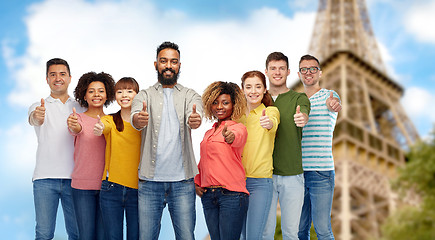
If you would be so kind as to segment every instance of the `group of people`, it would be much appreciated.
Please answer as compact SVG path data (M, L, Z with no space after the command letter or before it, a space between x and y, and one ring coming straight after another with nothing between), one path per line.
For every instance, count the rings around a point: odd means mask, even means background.
M279 200L281 211L281 227L284 239L309 239L312 222L319 239L334 239L331 227L331 211L335 177L332 150L332 137L337 114L342 109L337 92L320 88L321 71L319 62L314 56L306 55L300 59L298 74L305 88L305 93L297 93L286 86L290 71L287 57L283 53L273 52L267 57L265 74L259 71L249 71L242 75L240 87L235 83L218 81L209 85L201 96L193 90L178 83L180 67L180 51L177 44L165 41L157 49L155 67L159 81L148 88L140 91L136 79L123 77L116 84L110 74L90 72L81 76L74 91L74 99L67 94L72 72L64 59L55 58L48 61L46 79L51 91L50 96L29 107L29 123L34 126L38 141L33 186L36 220L36 239L53 239L57 210L60 199L65 218L65 225L69 239L123 239L124 215L126 220L127 239L159 239L163 209L168 206L176 239L193 239L196 220L195 194L201 198L206 223L211 239L274 239L277 205ZM196 162L193 149L191 131L201 126L202 117L216 122L205 134L200 146L200 161ZM114 114L106 115L103 109L116 99L121 109ZM266 85L266 76L269 81L269 91Z

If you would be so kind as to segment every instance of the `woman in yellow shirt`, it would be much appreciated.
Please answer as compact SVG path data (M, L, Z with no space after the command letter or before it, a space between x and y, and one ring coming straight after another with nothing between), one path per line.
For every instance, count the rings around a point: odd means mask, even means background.
M266 79L264 74L258 71L248 71L242 77L242 86L247 102L248 111L240 120L246 127L248 132L248 136L242 157L242 161L246 175L246 187L250 194L248 212L242 232L241 239L247 239L251 240L262 239L263 231L266 224L271 202L273 189L272 177L273 167L273 161L272 156L276 131L278 127L280 117L278 109L274 107L272 98L266 88Z
M102 212L104 228L106 239L123 239L123 220L125 211L127 230L127 240L139 239L138 206L138 167L140 159L140 147L141 139L140 132L133 128L130 123L130 118L131 106L133 99L139 91L139 86L135 79L128 77L120 79L115 86L115 99L122 109L114 114L104 116L100 120L94 127L94 134L99 136L103 133L106 141L105 160L105 165L100 194L100 204Z

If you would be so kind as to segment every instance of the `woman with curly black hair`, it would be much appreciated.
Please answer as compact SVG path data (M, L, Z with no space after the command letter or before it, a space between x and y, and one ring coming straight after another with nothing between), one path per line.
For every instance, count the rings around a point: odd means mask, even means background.
M76 215L79 231L79 236L81 240L105 239L102 222L99 200L99 194L101 186L103 171L105 163L105 140L103 136L94 136L93 131L94 125L99 121L99 117L105 115L103 110L104 106L108 106L115 98L114 87L115 83L111 75L103 72L100 73L90 72L81 76L77 85L74 91L74 95L79 104L87 110L83 113L77 113L73 107L73 112L69 117L67 121L68 128L70 132L74 137L74 166L71 183L74 207Z
M202 204L207 226L212 240L218 239L239 240L247 210L249 202L249 194L246 188L245 176L245 172L242 164L241 155L247 139L247 131L244 125L236 122L246 111L246 100L242 91L236 84L225 82L215 82L208 86L202 96L205 116L210 120L218 120L211 129L206 132L203 140L200 146L200 153L201 157L198 167L199 173L195 178L196 193L201 197Z

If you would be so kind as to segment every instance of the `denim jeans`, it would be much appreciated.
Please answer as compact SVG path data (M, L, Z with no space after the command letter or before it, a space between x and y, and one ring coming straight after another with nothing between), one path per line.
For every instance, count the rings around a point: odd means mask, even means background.
M254 240L262 240L263 234L270 208L272 198L273 190L273 182L271 178L246 178L246 187L250 194L249 197L249 206L246 219L243 225L241 239Z
M124 211L125 213L127 232L127 240L138 240L139 238L138 200L138 190L133 188L126 187L122 185L105 180L102 183L100 194L100 203L102 214L106 240L123 240L123 229Z
M319 240L329 240L334 239L331 226L331 212L333 197L335 182L335 174L334 170L329 171L304 171L305 183L305 192L304 203L301 216L299 230L299 239L304 240L310 240L310 234L311 222L313 222L316 234Z
M104 231L103 226L100 206L99 201L99 190L83 190L72 188L72 193L73 197L74 207L76 214L80 240L104 240Z
M33 190L36 220L35 235L35 239L38 240L53 239L54 237L56 219L59 202L59 198L61 200L66 230L69 240L78 240L78 230L75 215L71 190L71 179L39 179L34 181L33 182Z
M190 179L176 182L171 182L139 181L138 198L139 220L140 240L154 240L158 239L160 233L162 213L167 203L174 230L176 239L186 240L194 239L194 230L196 221L195 200L195 188L193 178Z
M268 240L270 239L274 239L274 234L276 226L276 218L278 198L280 203L281 213L281 227L283 240L298 240L299 223L304 199L304 177L302 173L298 175L287 176L273 175L273 196L266 226L263 234L263 238Z
M239 240L241 233L243 224L245 220L249 204L249 195L245 193L232 191L222 188L206 188L207 190L203 195L201 199L207 227L212 240Z

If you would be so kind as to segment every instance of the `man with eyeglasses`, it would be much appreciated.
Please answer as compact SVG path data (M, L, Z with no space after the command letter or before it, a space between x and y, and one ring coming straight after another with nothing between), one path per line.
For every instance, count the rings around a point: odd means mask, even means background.
M337 113L342 109L338 94L334 91L321 88L319 83L321 78L322 73L318 59L310 55L303 55L299 62L299 70L298 75L304 86L305 92L309 99L311 104L311 110L308 123L303 127L302 148L302 163L304 172L305 186L305 190L304 203L300 220L298 236L300 240L310 240L310 234L311 222L313 222L318 239L334 239L331 226L331 212L335 182L335 178L334 163L332 153L332 142L333 132L337 117Z
M274 101L274 105L280 110L280 123L277 130L273 155L273 185L272 200L265 229L263 233L263 239L274 239L274 235L276 223L276 216L278 200L281 208L281 226L283 239L298 239L299 224L302 208L304 196L304 179L303 175L301 143L302 137L302 129L308 121L308 116L310 112L310 103L305 93L299 93L292 90L287 87L287 78L290 73L287 56L280 52L273 52L266 58L266 68L265 72L269 82L269 90Z

